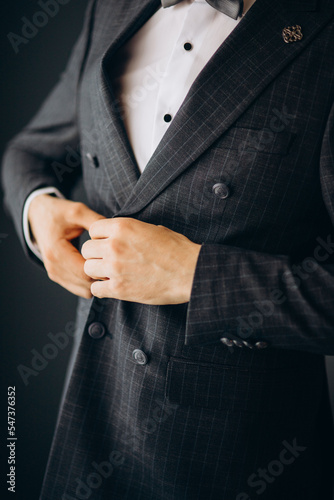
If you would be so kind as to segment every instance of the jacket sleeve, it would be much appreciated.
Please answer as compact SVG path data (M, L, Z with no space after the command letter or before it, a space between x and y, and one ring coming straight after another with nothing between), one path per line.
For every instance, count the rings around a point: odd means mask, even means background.
M185 343L190 346L216 343L221 340L228 345L235 341L236 345L244 344L251 348L256 347L264 347L292 349L334 356L334 151L334 105L328 120L323 141L320 162L320 174L323 197L332 222L330 234L318 238L311 255L300 262L294 262L286 255L273 255L216 244L203 244L198 259L188 311Z
M30 122L8 145L4 155L2 169L2 179L5 207L13 218L16 229L26 252L28 251L23 235L22 218L25 201L31 192L42 187L53 186L66 196L74 185L80 171L79 138L77 124L77 90L89 47L94 15L95 0L90 0L86 10L82 31L72 51L66 68L59 81L50 93L35 116Z

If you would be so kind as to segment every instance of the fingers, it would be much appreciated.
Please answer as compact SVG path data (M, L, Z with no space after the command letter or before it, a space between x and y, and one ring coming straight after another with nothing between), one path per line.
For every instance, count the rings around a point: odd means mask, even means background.
M84 266L85 260L77 250L70 242L63 240L58 245L57 259L45 259L44 264L50 279L76 295L86 298L91 298L90 288L92 280L88 277L84 271Z
M90 285L88 288L84 286L75 285L71 283L71 284L64 283L60 282L61 283L56 283L58 284L69 292L73 294L78 297L81 297L85 299L90 299L92 298L92 294L90 290Z
M98 241L88 240L83 244L81 249L81 253L84 259L96 259L103 258L105 251L103 243L103 241Z
M82 203L44 195L39 195L31 204L29 211L29 220L36 240L42 255L45 267L51 280L59 284L71 292L86 298L91 298L90 286L93 279L88 277L84 271L85 260L71 243L72 239L76 238L85 230L89 230L90 226L104 217Z
M109 284L109 280L105 280L107 281L96 281L91 284L91 288L90 288L92 295L98 298L110 297Z
M112 230L113 222L117 219L104 219L106 220L101 220L95 221L92 224L89 229L89 234L92 239L101 239L106 238L111 235L110 234L111 228Z
M64 251L63 256L67 271L79 281L87 281L87 277L85 271L84 273L84 268L85 260L79 252L69 241L63 244Z
M88 259L84 264L84 271L86 275L94 279L106 279L105 263L103 259Z
M95 221L89 229L89 234L92 239L101 239L115 236L120 235L124 235L125 231L129 232L139 225L145 225L145 223L136 219L123 217L118 218L99 220Z

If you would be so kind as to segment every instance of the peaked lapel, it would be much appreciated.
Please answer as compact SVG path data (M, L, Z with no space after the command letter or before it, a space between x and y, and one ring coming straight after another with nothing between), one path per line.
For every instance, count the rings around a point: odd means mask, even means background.
M270 83L312 40L319 31L332 17L333 9L329 1L327 9L317 10L318 0L257 0L255 4L213 56L194 82L186 98L142 174L136 178L132 191L116 216L124 216L133 214L144 208L149 203L200 156L208 147L232 125ZM285 27L300 24L305 37L297 43L288 44L283 41L282 32Z

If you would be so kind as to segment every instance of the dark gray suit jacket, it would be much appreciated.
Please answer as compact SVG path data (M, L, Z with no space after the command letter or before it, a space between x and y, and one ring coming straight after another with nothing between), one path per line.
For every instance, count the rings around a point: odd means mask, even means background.
M333 469L333 440L323 355L334 354L334 85L334 8L332 0L258 0L199 75L141 176L122 123L122 110L112 91L113 60L118 50L159 7L159 0L130 1L99 0L90 2L83 32L73 51L67 70L32 122L9 145L4 162L3 176L7 203L22 239L22 208L29 193L38 187L53 185L68 196L77 176L82 175L90 206L107 217L126 216L170 228L202 244L189 305L151 306L109 299L79 302L78 328L84 333L67 394L62 408L41 496L41 500L78 499L227 500L257 498L301 500L329 499ZM304 38L286 44L282 29L299 25ZM80 143L81 167L73 159Z

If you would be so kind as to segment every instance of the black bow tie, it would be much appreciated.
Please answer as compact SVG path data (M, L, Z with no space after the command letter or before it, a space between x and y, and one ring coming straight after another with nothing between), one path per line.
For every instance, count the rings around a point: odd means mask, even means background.
M242 14L243 10L243 0L206 0L207 3L219 11L236 20ZM162 6L165 8L175 5L181 2L183 0L161 0Z

